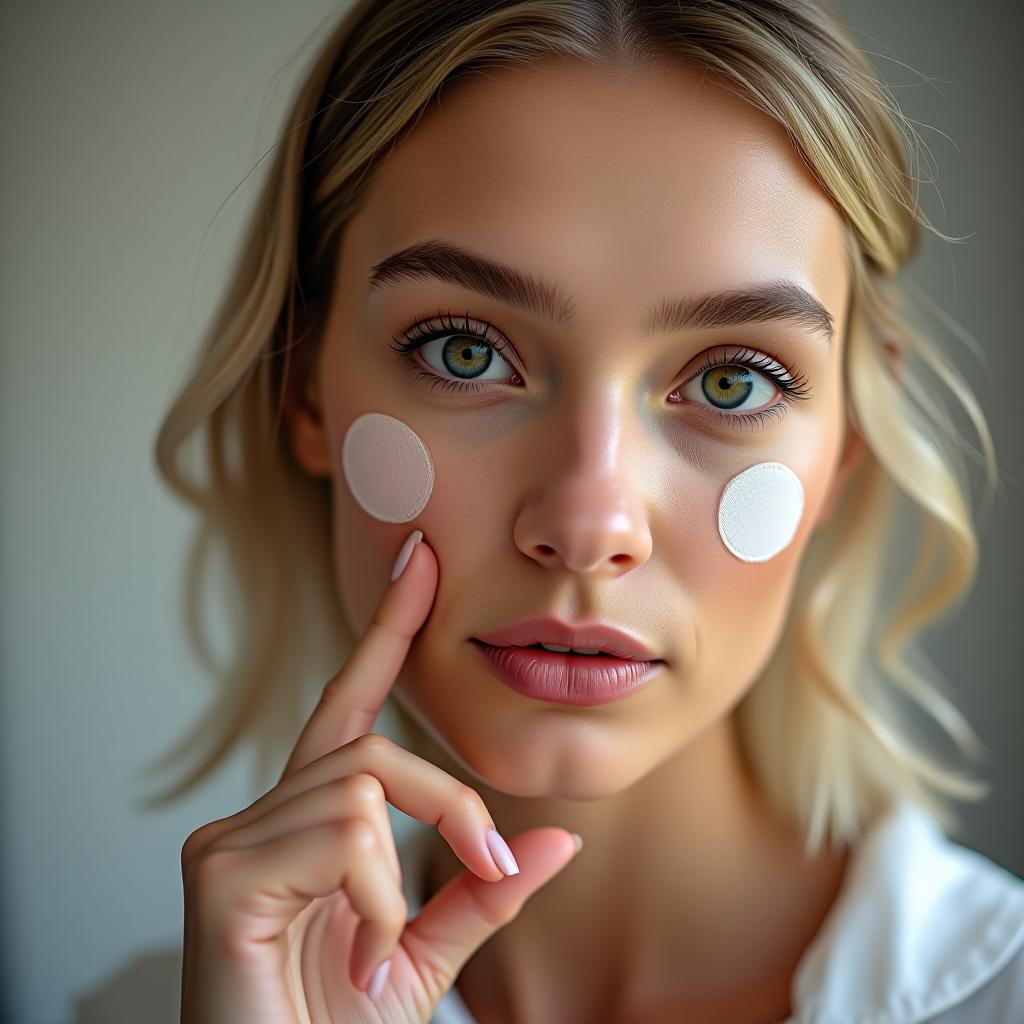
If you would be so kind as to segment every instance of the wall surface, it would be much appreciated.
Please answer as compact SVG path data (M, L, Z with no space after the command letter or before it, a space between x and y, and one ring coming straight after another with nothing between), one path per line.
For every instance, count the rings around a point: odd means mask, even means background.
M251 757L244 752L202 790L158 815L137 810L140 768L182 734L206 705L210 684L188 654L181 630L178 586L189 520L158 482L152 460L153 436L218 290L253 188L242 179L268 146L303 60L303 41L337 6L318 1L43 2L4 5L0 97L3 124L0 394L0 669L0 740L2 1019L25 1024L91 1024L142 1019L157 1024L176 1022L181 918L179 858L182 841L196 827L252 802ZM1019 653L1022 554L1020 481L1024 475L1019 387L1024 367L1017 313L1020 227L1019 46L1023 18L1017 5L949 0L844 0L841 7L936 157L939 187L921 187L926 208L941 230L972 238L958 247L930 240L912 275L982 344L989 365L959 360L992 421L1006 490L985 530L979 585L961 613L933 635L928 648L951 680L953 692L991 750L992 799L963 813L968 825L960 838L1019 873L1024 872L1024 824L1018 783L1024 765L1016 730L1024 709Z

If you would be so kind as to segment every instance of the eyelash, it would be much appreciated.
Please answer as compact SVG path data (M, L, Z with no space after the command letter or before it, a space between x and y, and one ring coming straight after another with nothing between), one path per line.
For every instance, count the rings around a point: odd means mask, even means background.
M769 418L784 415L783 405L811 397L805 376L797 370L795 376L772 360L751 349L737 348L735 353L724 360L706 355L703 364L674 390L678 390L711 369L727 366L748 366L771 378L782 392L782 400L774 405L753 413L726 413L711 406L704 407L732 424L739 422L749 427L763 426ZM463 323L453 322L450 311L446 315L438 314L439 327L433 326L432 321L421 321L400 338L393 338L391 348L402 363L411 363L417 372L417 379L427 380L431 388L440 387L449 392L486 390L486 385L446 378L424 368L413 360L412 353L432 340L454 334L469 335L500 353L509 347L505 342L489 333L493 325L485 321L486 328L483 332L471 326L468 312Z

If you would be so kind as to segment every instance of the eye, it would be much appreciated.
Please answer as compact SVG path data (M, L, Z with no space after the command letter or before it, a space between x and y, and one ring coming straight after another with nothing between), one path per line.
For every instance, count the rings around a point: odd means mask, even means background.
M767 419L784 415L788 403L809 397L809 389L802 375L793 376L781 365L760 353L746 349L736 349L732 354L726 353L716 359L709 353L701 367L669 397L672 402L676 395L702 406L723 419L744 425L763 425ZM773 405L764 406L777 393L781 393L781 400Z
M447 390L475 389L477 382L522 384L521 377L500 353L508 344L492 333L490 324L482 329L467 316L462 323L453 321L450 313L435 320L418 324L401 338L393 338L392 348L400 359L418 368L420 377L431 382L431 386L444 385ZM419 349L426 368L412 353Z
M668 397L671 402L690 401L735 426L761 426L770 418L784 416L788 403L809 397L810 389L799 372L794 376L783 366L755 350L737 348L716 359L708 352L701 367ZM447 391L488 390L487 383L523 384L522 377L500 353L510 345L494 333L490 324L471 321L467 313L461 322L453 320L450 313L418 323L390 346L400 360L413 365L419 378ZM763 406L778 391L782 399L773 405ZM414 353L421 348L424 352L418 359Z

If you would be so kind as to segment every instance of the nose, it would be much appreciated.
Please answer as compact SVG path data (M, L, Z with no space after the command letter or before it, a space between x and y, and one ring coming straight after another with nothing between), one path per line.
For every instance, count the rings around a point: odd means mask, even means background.
M523 553L544 567L617 577L645 563L651 556L653 542L643 496L633 477L640 466L635 452L642 441L619 408L621 402L609 401L606 390L599 399L548 426L544 448L536 462L541 477L522 505L514 526L514 542Z

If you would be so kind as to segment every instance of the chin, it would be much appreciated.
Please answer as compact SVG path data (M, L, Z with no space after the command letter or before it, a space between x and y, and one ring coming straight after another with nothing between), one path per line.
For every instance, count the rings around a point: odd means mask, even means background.
M537 715L535 710L514 717L494 707L463 714L451 721L449 707L438 717L405 692L399 694L396 687L395 698L426 736L430 747L420 754L474 789L484 787L511 796L589 801L613 796L624 791L655 767L649 744L636 744L621 736L618 742L595 723L582 727L566 721L564 716Z

